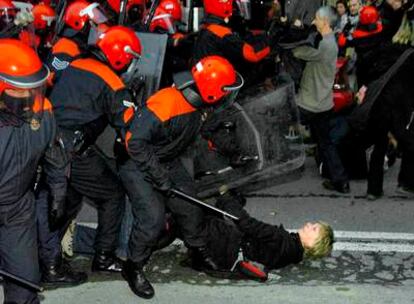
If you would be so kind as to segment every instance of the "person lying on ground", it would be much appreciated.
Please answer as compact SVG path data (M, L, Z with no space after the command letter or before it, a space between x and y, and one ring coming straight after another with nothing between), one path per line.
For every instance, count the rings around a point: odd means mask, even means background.
M278 226L271 225L258 220L248 214L243 208L245 200L242 195L229 192L217 198L217 207L239 218L239 221L233 221L213 215L206 217L206 226L209 250L221 271L209 274L214 276L227 273L231 273L246 278L266 280L268 271L281 268L291 264L296 264L305 259L316 259L328 256L332 251L334 236L331 226L323 222L308 222L296 232L288 232L282 225ZM189 266L199 271L197 259L193 259L189 251Z

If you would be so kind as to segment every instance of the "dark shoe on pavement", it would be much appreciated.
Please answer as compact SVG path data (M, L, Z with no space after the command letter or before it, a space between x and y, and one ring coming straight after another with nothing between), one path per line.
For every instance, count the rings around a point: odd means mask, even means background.
M107 272L118 273L122 272L123 265L123 261L118 258L114 253L110 251L106 251L98 250L95 254L92 264L92 271L95 272L102 272L100 271Z
M129 286L134 293L138 296L145 299L149 299L154 296L155 292L150 282L146 278L143 271L143 268L137 265L131 261L127 260L124 265L122 272L124 279L128 282Z
M66 287L79 285L86 282L88 278L86 273L82 272L77 272L73 270L71 266L66 261L60 261L55 263L48 266L42 266L42 277L41 279L42 285L48 288Z
M395 192L398 194L408 198L414 198L414 188L404 187L406 186L399 185L396 190Z
M380 199L383 195L383 193L379 194L367 193L366 199L369 201L374 201Z
M349 193L350 191L350 189L349 182L343 182L335 183L329 180L325 180L322 184L323 187L328 190L335 191L342 193Z
M205 247L192 247L191 250L192 264L192 268L198 271L217 271L220 269L214 261L207 248Z

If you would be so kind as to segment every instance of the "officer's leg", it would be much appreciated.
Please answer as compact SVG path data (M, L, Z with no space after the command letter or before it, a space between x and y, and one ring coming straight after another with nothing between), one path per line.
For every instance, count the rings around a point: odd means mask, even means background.
M2 214L3 219L0 229L0 255L2 263L2 268L6 271L30 281L38 284L40 279L38 259L36 223L35 204L32 193L25 197L10 210ZM4 303L14 303L35 304L40 303L36 292L23 286L10 281L4 278Z
M193 260L193 267L197 269L210 270L217 270L217 265L213 260L207 246L207 235L206 226L204 220L204 213L202 207L193 204L184 200L174 197L167 199L167 206L171 211L177 223L186 244L192 252ZM170 178L177 187L189 195L196 196L195 186L193 181L183 166L180 160L177 159L170 163Z
M47 267L46 265L52 265L56 260L60 259L61 255L60 234L60 230L56 230L52 231L49 226L48 216L49 212L49 205L48 198L49 192L43 188L39 192L36 198L36 212L37 222L39 249L39 260L41 264Z
M406 191L410 192L410 194L414 194L414 152L407 149L405 148L407 147L402 147L402 154L400 170L398 177L398 181L399 187L403 188Z
M206 232L204 222L204 214L201 207L176 197L167 199L167 204L179 226L185 241L190 247L196 247L205 246ZM176 186L184 192L190 195L194 196L196 195L195 186L193 181L179 160L174 160L170 165L171 179Z
M92 200L97 207L98 215L98 225L94 247L95 249L95 256L92 265L92 271L101 271L120 272L122 269L122 262L115 256L115 251L118 245L118 241L123 213L125 204L125 194L119 178L111 171L109 162L114 160L107 159L100 155L91 147L86 155L74 162L72 168L72 185L78 192Z
M145 277L142 268L150 257L164 224L165 212L163 203L151 184L144 179L144 174L140 171L132 160L128 160L124 164L120 165L120 174L123 184L131 203L134 218L129 243L129 247L128 260L124 267L123 274L133 292L140 297L150 298L154 295L154 291L152 287Z
M388 146L388 141L389 143L387 132L381 132L381 134L377 134L375 140L374 145L374 149L371 155L369 166L368 177L368 189L367 191L368 195L368 199L372 200L382 196L383 192L383 187L384 165L384 161Z
M61 241L65 231L72 219L76 216L80 209L82 200L82 196L78 193L69 185L67 191L65 220L60 229L54 230L50 229L48 221L48 208L47 191L41 191L36 201L37 207L37 216L39 236L39 253L42 275L41 279L44 286L49 287L55 287L74 286L85 282L88 279L86 273L73 271L69 264L63 260L62 255Z
M94 246L95 250L95 254L92 266L92 271L101 271L118 272L122 271L122 266L123 262L117 257L115 253L119 243L120 232L125 203L125 196L121 191L122 196L117 195L112 198L103 200L95 200L98 213L98 224L95 242Z

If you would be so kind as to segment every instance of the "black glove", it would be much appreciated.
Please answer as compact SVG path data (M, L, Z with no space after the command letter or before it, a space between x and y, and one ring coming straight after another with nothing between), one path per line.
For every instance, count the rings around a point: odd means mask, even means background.
M119 164L125 164L126 161L130 159L130 157L126 148L125 143L122 139L121 137L117 137L115 141L113 149L114 153L115 156L118 163Z
M173 192L171 191L173 188L173 184L168 177L166 179L160 182L156 182L154 185L154 187L164 195L168 197L173 197Z
M246 212L243 208L243 207L246 203L246 201L243 195L239 193L237 193L233 191L230 191L217 198L217 200L216 207L221 209L235 216L240 218L246 214Z
M144 89L146 81L144 80L146 80L144 76L140 76L132 79L128 85L129 92L130 92L133 98L133 100L137 100L137 98L142 90Z
M104 114L96 119L84 125L80 129L75 131L74 134L73 145L75 154L80 155L87 150L90 146L94 144L96 140L99 136L104 131L108 124L108 119Z
M56 229L60 228L63 219L65 214L66 200L66 196L61 197L63 196L52 195L50 200L49 213L49 225L52 230L56 230Z

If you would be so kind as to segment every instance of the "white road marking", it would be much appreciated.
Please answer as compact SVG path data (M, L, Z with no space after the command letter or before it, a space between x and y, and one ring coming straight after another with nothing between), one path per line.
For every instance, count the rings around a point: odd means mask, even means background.
M389 252L410 253L414 253L414 244L387 243L382 243L377 242L371 243L347 242L335 242L333 250L336 251L357 251L370 252L368 251L377 252Z
M391 240L395 240L414 241L414 234L412 233L405 233L383 232L374 232L354 231L334 231L334 234L336 238L340 238L361 239L368 239Z

